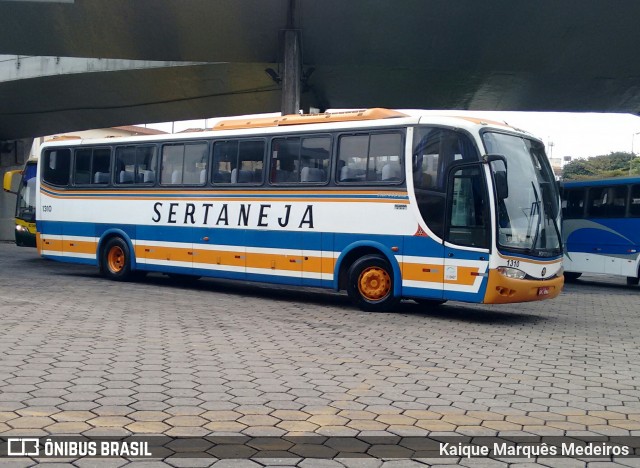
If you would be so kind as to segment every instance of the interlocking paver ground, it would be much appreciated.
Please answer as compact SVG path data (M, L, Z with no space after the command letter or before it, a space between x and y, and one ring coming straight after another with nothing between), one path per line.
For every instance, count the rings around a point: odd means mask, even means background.
M476 435L578 434L640 435L640 289L626 286L621 279L586 277L553 301L497 306L450 303L428 311L407 300L393 313L368 314L351 307L344 295L308 289L300 290L206 279L183 285L158 274L136 283L107 282L93 268L41 260L35 251L0 243L0 319L4 330L0 336L0 433L62 434L76 431L88 435L123 435L128 433L281 435L287 433L401 435L442 433ZM341 465L365 466L365 460L352 460ZM248 466L224 459L219 466Z

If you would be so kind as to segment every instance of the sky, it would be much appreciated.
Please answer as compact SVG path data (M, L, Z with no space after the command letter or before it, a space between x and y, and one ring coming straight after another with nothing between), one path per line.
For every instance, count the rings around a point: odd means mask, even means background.
M546 146L547 155L551 158L561 158L565 156L580 158L602 155L617 151L640 153L640 117L630 114L572 113L505 112L481 111L429 111L440 114L457 114L481 116L488 119L502 121L531 133L542 140ZM210 128L220 119L206 119L150 124L146 124L150 128L154 128L169 132L177 132L191 128ZM417 111L406 111L412 113Z

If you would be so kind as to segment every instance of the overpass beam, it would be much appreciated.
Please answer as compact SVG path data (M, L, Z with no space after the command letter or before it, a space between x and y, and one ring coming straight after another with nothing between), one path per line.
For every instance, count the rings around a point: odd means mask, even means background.
M283 31L283 53L282 92L281 111L283 115L292 114L298 114L300 107L302 59L301 60L300 37L300 31L293 29L287 29Z

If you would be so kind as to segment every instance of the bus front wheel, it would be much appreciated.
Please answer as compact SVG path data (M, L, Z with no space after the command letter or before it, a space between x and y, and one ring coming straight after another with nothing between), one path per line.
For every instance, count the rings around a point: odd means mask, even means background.
M627 277L626 280L626 284L630 286L635 286L639 284L640 280L640 278L636 277Z
M393 271L388 261L380 255L367 255L356 260L350 268L348 274L349 280L347 290L348 295L354 304L363 310L376 312L390 310L398 303L398 299L393 295Z
M101 266L102 274L109 279L119 281L125 281L131 278L132 274L131 267L131 258L129 246L121 237L113 237L107 241L102 251Z

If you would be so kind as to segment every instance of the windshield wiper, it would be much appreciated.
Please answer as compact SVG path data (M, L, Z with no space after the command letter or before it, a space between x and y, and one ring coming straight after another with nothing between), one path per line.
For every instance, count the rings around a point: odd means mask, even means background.
M533 217L535 213L537 215L537 219L536 228L532 244L531 245L530 252L535 252L536 246L540 231L541 218L540 213L540 198L534 183L532 180L531 183L536 201L532 203L531 210L530 226L528 230L527 237L529 237L531 227L533 222Z

